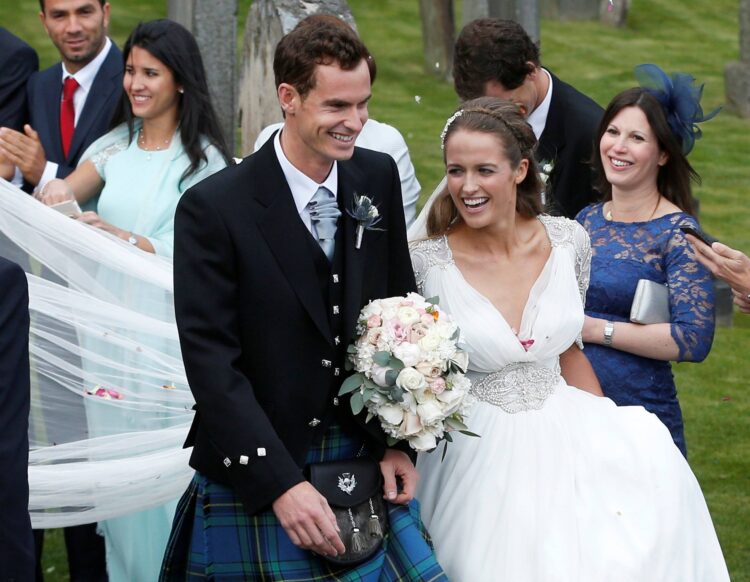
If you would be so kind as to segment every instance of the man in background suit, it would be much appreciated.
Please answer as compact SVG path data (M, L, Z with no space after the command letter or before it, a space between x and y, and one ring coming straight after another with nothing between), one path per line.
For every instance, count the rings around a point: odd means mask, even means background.
M21 171L28 189L41 188L51 178L63 178L72 172L85 149L108 130L114 113L121 99L123 70L122 54L107 36L109 21L109 4L103 0L40 0L40 19L49 37L61 55L61 62L33 75L27 85L30 122L19 132L6 127L0 129L0 149ZM103 538L96 533L96 524L67 527L64 531L71 581L96 582L107 580ZM41 557L43 542L43 530L35 530L37 557L37 580L42 580Z
M28 422L30 401L28 292L25 274L18 265L0 258L0 509L0 580L28 581L33 579L34 565L34 546L28 510L29 491L28 484Z
M28 120L28 114L26 94L26 84L29 78L38 68L38 58L34 49L4 28L0 27L0 127L8 127L20 131ZM4 156L0 155L0 176L20 186L22 182L22 175Z
M20 131L28 120L28 113L26 95L26 84L30 76L38 70L38 58L34 49L4 28L0 27L0 127L8 127Z
M494 18L481 18L468 23L461 32L455 44L453 70L455 90L463 101L483 96L498 97L516 102L524 112L538 140L536 158L543 170L552 167L547 175L546 207L548 212L573 218L585 206L599 199L599 194L593 190L591 169L588 162L592 155L594 137L604 110L591 99L541 67L538 47L519 24L513 21Z
M20 131L4 128L0 129L0 150L21 170L28 189L39 189L52 178L64 178L74 170L81 155L90 144L108 130L115 111L121 99L123 68L121 52L107 36L109 21L109 4L103 0L40 0L40 19L48 35L60 53L62 61L32 76L27 86L30 122Z

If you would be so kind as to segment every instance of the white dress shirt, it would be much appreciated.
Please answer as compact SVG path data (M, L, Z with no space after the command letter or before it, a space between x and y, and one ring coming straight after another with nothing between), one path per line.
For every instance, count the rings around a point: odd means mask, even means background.
M78 125L81 113L84 108L87 98L91 90L94 80L111 49L112 43L108 37L105 37L105 43L104 47L97 55L94 59L73 75L66 70L64 62L62 66L61 86L67 77L72 77L78 82L79 86L74 95L73 99L75 112L74 127ZM35 190L41 190L47 182L55 178L58 170L58 164L47 160L42 176Z
M317 238L317 232L312 222L308 206L319 187L323 186L336 196L338 184L337 164L335 160L325 181L319 184L310 178L294 166L288 159L283 151L280 140L281 131L274 136L274 146L275 152L285 178L290 189L299 215L308 230Z
M420 195L421 187L416 177L414 168L410 158L408 148L404 139L397 129L387 124L369 118L363 127L355 142L357 146L388 154L394 159L397 164L401 185L406 225L409 226L416 216L416 206ZM277 123L268 126L261 131L254 144L255 152L267 141L274 131L282 127L284 123Z
M545 128L550 106L553 88L553 81L551 75L544 68L540 68L547 76L549 80L549 84L547 92L541 104L528 115L527 121L531 126L537 140L539 140Z

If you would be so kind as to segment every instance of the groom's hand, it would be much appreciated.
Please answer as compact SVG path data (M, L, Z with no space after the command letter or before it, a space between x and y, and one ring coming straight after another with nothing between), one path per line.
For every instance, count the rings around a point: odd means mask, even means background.
M301 482L288 490L274 501L272 505L273 510L287 534L296 546L324 555L335 556L345 552L345 547L338 534L339 529L335 517L326 500L309 482Z
M408 504L413 498L419 476L412 462L406 453L395 449L387 449L380 464L381 471L384 478L384 498L392 503L401 504ZM400 480L402 488L399 494L397 484L397 479Z

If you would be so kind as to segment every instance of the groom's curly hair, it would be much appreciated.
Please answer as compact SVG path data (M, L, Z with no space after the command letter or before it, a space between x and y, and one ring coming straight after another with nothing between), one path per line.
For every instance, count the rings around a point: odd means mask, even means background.
M374 59L364 44L349 25L335 16L319 14L307 17L298 24L291 32L284 36L276 47L273 66L276 86L285 83L293 85L303 99L315 86L315 70L318 65L330 65L335 63L343 70L350 71L357 67L362 60L366 61L369 70L371 84L375 80L376 68Z

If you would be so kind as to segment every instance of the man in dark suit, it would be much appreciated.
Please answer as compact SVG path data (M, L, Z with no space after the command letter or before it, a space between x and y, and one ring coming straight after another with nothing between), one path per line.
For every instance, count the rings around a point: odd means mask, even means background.
M0 127L9 127L19 131L28 120L28 114L26 94L26 84L29 78L38 68L38 58L34 49L4 28L0 27ZM0 155L0 177L13 181L20 186L22 182L20 171L14 180L15 166L7 160L4 156Z
M592 176L589 164L593 149L593 141L604 110L591 99L541 67L538 48L519 24L513 21L494 18L485 18L472 21L463 28L455 44L453 72L456 92L463 101L483 96L492 96L512 100L522 108L538 140L536 157L547 180L546 207L550 213L574 218L581 208L599 199L591 184Z
M28 424L30 396L29 353L28 349L29 329L28 295L26 278L22 268L0 257L0 508L0 581L25 581L33 579L34 565L34 547L28 509L29 492L28 481Z
M0 27L0 127L8 127L20 131L28 120L28 114L26 96L26 84L28 79L38 68L38 58L34 49L4 28Z
M122 54L107 36L109 21L109 4L103 0L40 0L40 19L49 37L61 55L61 62L33 75L27 85L30 122L19 132L6 127L0 129L0 150L21 170L28 189L40 188L53 177L63 178L73 171L85 149L108 130L114 113L121 99L123 70ZM96 532L96 523L65 528L65 539L71 580L90 582L107 580L104 541ZM35 530L37 557L37 580L42 579L41 562L43 530Z
M390 156L353 146L366 119L374 62L354 31L326 21L329 17L310 17L281 40L274 56L274 71L285 125L257 153L196 185L180 200L175 219L175 309L188 381L197 403L197 413L186 444L194 446L190 463L198 472L179 505L162 572L162 580L182 579L187 568L194 576L212 571L254 580L259 567L282 578L307 579L311 572L331 573L320 556L345 551L327 501L302 475L310 450L323 451L323 457L357 440L380 462L386 498L399 505L411 501L416 483L416 470L405 451L385 447L386 438L377 423L353 417L347 398L339 398L347 345L353 337L360 309L371 299L405 294L416 288L407 247L398 169ZM345 211L354 207L356 194L372 196L382 218L377 230L366 230L359 247L356 242L357 221ZM413 572L431 571L424 579L443 579L430 548ZM201 503L220 495L222 517L207 519Z
M29 189L40 188L50 179L63 178L72 172L86 148L109 129L115 111L121 99L123 68L121 52L107 36L109 21L109 4L103 0L40 0L40 18L47 33L62 57L62 62L32 76L27 86L30 123L20 131L4 128L0 129L0 149L20 170Z

